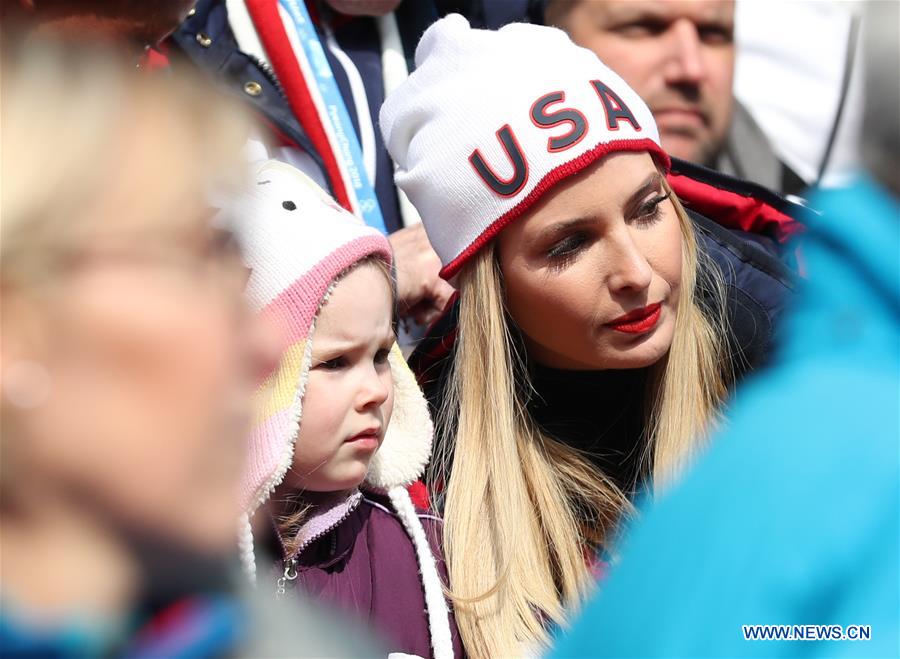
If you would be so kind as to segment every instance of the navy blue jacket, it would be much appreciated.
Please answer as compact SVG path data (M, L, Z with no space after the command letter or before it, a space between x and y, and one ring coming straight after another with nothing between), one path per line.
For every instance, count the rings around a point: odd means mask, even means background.
M192 66L209 76L228 92L248 103L278 138L304 151L324 170L324 163L293 113L273 71L264 63L240 51L229 24L225 0L199 0L191 16L186 19L168 41L173 67ZM362 78L371 117L375 126L376 168L375 189L388 232L402 228L393 176L393 165L385 148L377 124L378 112L384 100L380 39L374 19L367 17L342 17L332 23L336 41L354 63ZM426 28L439 17L433 4L427 0L408 0L401 3L395 14L408 67L412 70L415 47ZM325 52L355 129L359 138L359 120L356 114L349 83L343 68L326 47ZM246 83L257 83L262 90L256 96L244 92ZM321 27L317 26L321 42L326 42Z

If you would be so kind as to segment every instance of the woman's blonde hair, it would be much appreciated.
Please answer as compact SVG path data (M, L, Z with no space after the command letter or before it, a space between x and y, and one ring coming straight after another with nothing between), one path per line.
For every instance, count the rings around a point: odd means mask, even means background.
M494 246L487 247L460 275L460 312L458 338L440 425L449 431L433 464L433 482L444 483L444 546L457 622L468 653L474 657L517 656L546 647L551 625L565 625L573 608L589 591L593 580L588 566L593 553L607 546L618 521L633 512L627 497L580 453L540 431L526 408L527 372L520 346L505 307L501 273ZM647 462L651 465L654 487L672 481L702 444L724 393L716 320L708 320L696 302L698 251L693 226L677 199L672 195L683 236L682 292L678 304L674 337L668 355L650 369L646 411Z
M83 43L36 37L30 41L3 49L0 140L3 189L0 273L3 283L29 284L47 279L63 251L88 245L124 215L158 217L179 212L186 197L210 191L210 186L238 184L244 174L241 151L250 133L250 123L242 111L207 84L190 76L155 75L135 69L127 53Z
M0 178L2 185L0 207L0 299L8 312L14 300L27 300L41 323L51 323L52 314L43 313L53 296L37 295L68 281L64 268L73 255L115 235L124 216L154 219L183 212L184 200L202 199L211 184L231 184L241 180L243 147L251 129L246 115L195 78L152 75L135 69L129 54L94 45L33 36L26 42L0 43L0 83L3 97L0 106ZM4 420L0 443L0 488L7 497L28 474L17 468L17 442L6 439L17 436L20 413L6 396L0 396L0 415ZM36 333L30 316L22 313L23 307L15 307L17 312L2 314L3 334L10 337L12 328L30 337ZM141 235L130 241L139 245Z

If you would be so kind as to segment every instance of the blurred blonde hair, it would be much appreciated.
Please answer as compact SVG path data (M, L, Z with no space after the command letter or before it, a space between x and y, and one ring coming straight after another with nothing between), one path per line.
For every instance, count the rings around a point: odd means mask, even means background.
M196 80L148 74L129 65L129 54L72 43L40 39L25 46L5 44L0 61L0 301L4 337L15 327L25 336L35 336L35 321L48 326L53 296L43 295L66 281L64 267L68 256L115 231L116 221L127 216L154 220L185 213L185 203L201 209L208 186L227 186L241 182L241 152L250 128L243 116ZM4 420L0 441L0 484L6 497L27 474L17 467L15 443L5 439L16 435L19 415L6 396L0 396L0 415Z
M135 69L126 53L67 42L40 39L2 54L2 104L0 108L0 151L2 155L2 237L0 241L0 283L32 282L52 271L58 247L73 248L103 230L100 220L113 224L116 216L141 214L151 219L178 212L180 203L216 185L226 185L239 179L240 151L249 133L247 120L218 94L196 79L152 74Z
M608 543L619 519L633 512L628 499L609 479L575 450L541 432L526 408L527 374L505 307L501 273L494 247L485 248L460 275L460 317L456 350L441 425L451 433L434 462L435 482L447 483L444 504L444 546L457 622L468 653L474 657L520 656L548 646L550 625L565 625L575 607L589 591L593 581L588 565L590 556ZM652 367L646 406L647 456L655 488L677 476L705 440L725 391L721 370L720 321L707 319L696 303L698 252L692 223L673 194L683 238L682 294L678 304L675 334L668 355Z

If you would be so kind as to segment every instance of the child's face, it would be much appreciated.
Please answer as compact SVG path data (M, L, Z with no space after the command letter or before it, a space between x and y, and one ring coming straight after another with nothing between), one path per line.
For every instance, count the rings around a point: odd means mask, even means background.
M371 458L380 446L390 420L393 406L393 382L388 356L395 339L392 323L392 291L384 274L375 264L363 264L352 271L337 284L330 298L320 311L314 333L312 363L303 403L302 419L291 472L285 480L289 486L309 491L328 492L352 489L363 481Z

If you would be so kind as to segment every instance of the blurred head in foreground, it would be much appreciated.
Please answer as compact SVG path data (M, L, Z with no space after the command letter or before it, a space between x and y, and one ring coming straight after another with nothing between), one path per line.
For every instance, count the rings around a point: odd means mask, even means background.
M270 366L267 336L245 310L241 295L247 275L229 234L211 224L213 213L204 199L211 188L230 184L245 136L245 123L197 83L142 75L117 63L122 57L44 43L26 53L2 58L2 208L0 385L0 516L4 599L47 617L127 611L126 603L149 578L146 564L173 555L226 555L235 544L236 486L244 454L250 394L261 372Z
M196 0L1 0L0 11L6 29L17 32L32 31L38 34L89 38L95 43L101 40L138 53L148 46L154 46L172 32L188 13Z

